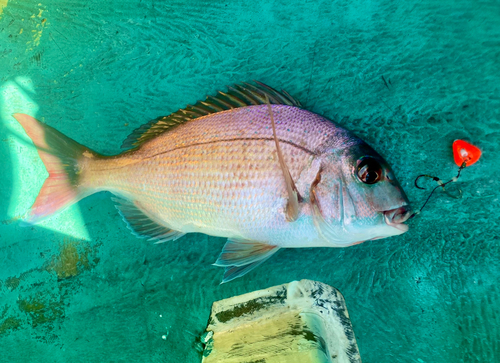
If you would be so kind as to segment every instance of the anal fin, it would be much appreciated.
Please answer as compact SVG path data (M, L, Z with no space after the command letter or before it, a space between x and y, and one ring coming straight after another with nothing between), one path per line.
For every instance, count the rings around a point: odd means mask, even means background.
M112 198L113 201L117 203L116 207L127 224L127 226L137 237L146 238L150 241L154 240L158 242L155 243L161 243L175 240L183 236L185 233L173 230L158 223L144 212L136 202L131 201L124 199Z
M278 246L252 241L241 239L228 239L228 240L214 265L226 268L222 283L228 282L234 279L242 276L257 267L268 259L280 249Z

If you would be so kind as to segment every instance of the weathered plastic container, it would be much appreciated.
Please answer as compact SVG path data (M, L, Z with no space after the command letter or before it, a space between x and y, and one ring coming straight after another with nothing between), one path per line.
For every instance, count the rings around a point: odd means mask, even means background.
M360 363L361 359L343 296L337 289L317 281L301 280L215 302L212 307L211 317L203 340L206 345L202 362L209 363Z

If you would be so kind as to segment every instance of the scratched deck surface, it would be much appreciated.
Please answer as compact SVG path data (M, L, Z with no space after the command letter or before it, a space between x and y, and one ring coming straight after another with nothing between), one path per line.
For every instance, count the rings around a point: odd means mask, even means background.
M393 1L255 1L250 4L244 1L58 1L0 0L0 166L0 335L0 362L200 362L197 337L204 330L212 301L307 277L339 288L345 297L364 362L500 362L500 289L498 281L500 270L498 147L500 136L500 20L497 1L458 0L409 2ZM30 113L91 148L104 153L117 153L123 139L141 123L176 110L228 84L256 79L295 95L305 106L350 128L381 152L392 165L413 203L420 206L426 195L411 185L419 173L438 173L443 179L454 175L450 143L460 137L480 145L484 154L480 162L464 172L460 182L464 198L457 201L438 193L422 216L410 222L410 232L398 237L370 242L346 249L306 249L282 251L263 266L240 279L218 287L223 270L212 266L225 240L194 234L172 243L154 245L131 236L106 193L95 194L46 224L22 229L14 219L31 205L47 173L10 113Z

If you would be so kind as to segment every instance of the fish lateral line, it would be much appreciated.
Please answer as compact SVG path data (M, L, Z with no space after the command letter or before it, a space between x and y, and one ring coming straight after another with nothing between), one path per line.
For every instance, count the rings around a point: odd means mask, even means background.
M223 142L246 141L272 141L275 139L270 137L254 138L247 137L245 138L236 138L228 140L216 140L207 142L195 143L188 145L176 147L172 149L157 153L147 156L143 156L139 161L139 159L135 162L131 162L127 164L116 166L111 168L103 169L104 170L116 170L135 163L141 162L145 160L149 160L159 156L165 155L172 152L193 147L215 144ZM279 139L279 141L287 144L293 147L301 150L313 156L318 156L317 153L287 140L283 140ZM140 149L128 150L121 154L109 156L104 156L100 155L101 159L113 158L117 158L127 154L133 153L139 151Z

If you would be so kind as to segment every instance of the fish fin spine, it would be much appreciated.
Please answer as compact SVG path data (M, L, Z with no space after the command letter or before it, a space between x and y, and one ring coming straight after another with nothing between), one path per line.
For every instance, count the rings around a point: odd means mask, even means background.
M134 149L139 147L148 141L163 133L167 132L184 123L207 115L236 108L268 103L285 105L297 107L301 107L300 102L292 97L284 91L280 92L258 81L254 81L255 84L246 83L239 85L233 87L229 86L227 92L219 92L214 96L207 96L207 100L198 102L194 105L189 105L167 116L160 117L145 124L134 130L124 141L122 145L122 149Z
M92 158L99 155L51 127L40 122L31 116L24 114L13 114L15 118L21 125L34 144L43 163L49 175L45 181L34 203L23 221L28 224L35 224L68 207L91 193L90 189L80 185L80 171L79 160L83 158Z

